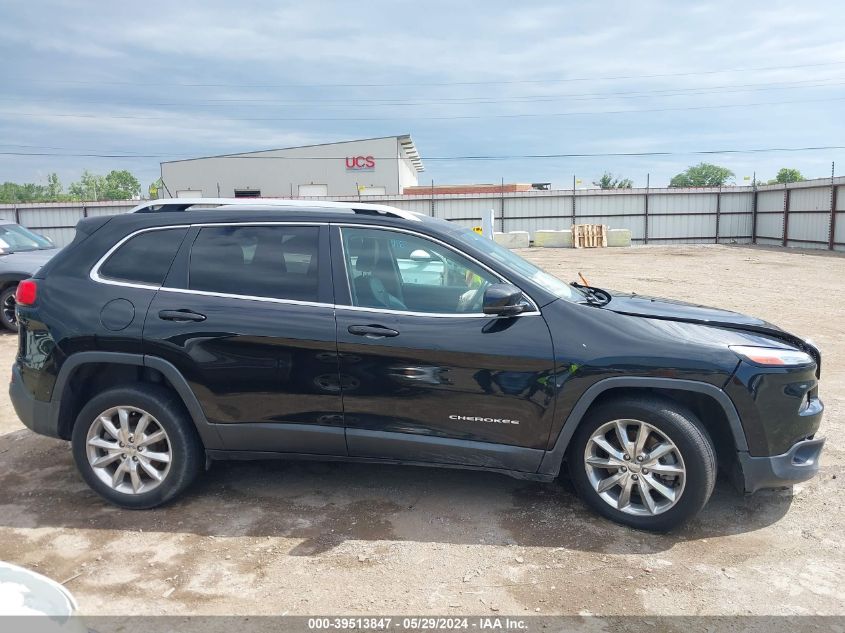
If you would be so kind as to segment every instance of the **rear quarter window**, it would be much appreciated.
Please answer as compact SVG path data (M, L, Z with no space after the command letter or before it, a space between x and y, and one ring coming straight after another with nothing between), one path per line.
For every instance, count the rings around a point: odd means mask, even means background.
M131 238L120 246L104 263L98 271L101 277L113 280L161 286L187 230L183 228L146 231Z

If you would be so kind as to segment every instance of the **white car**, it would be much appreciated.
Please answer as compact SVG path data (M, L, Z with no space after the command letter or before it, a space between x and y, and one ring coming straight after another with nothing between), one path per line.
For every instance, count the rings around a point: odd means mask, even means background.
M0 615L5 620L4 624L8 624L11 617L18 616L25 619L18 629L38 633L83 633L89 631L78 614L78 606L76 601L67 589L60 584L42 575L21 567L5 562L0 562Z

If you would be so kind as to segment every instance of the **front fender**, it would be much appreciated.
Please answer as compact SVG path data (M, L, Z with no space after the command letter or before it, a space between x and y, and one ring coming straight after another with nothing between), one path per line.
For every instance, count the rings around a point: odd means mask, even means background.
M22 280L30 278L32 275L18 272L4 272L0 274L0 288L4 289L9 286L18 284Z
M537 472L545 475L556 476L559 472L566 450L573 435L580 422L594 401L603 393L611 389L623 388L628 389L649 389L686 391L704 394L711 398L723 409L731 431L735 446L737 451L749 451L743 427L734 404L723 390L711 384L698 381L680 379L649 377L610 377L594 384L584 392L570 412L565 421L552 448L546 451Z

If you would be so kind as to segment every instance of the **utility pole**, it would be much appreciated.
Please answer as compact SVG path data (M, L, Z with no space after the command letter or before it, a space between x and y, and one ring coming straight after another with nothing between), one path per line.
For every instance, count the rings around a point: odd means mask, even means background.
M647 178L645 198L644 211L644 244L648 244L649 220L649 200L650 178L650 173L648 173Z
M831 167L830 215L829 226L829 234L828 247L831 251L835 249L836 242L835 239L836 225L837 189L835 183L835 162L832 162Z
M505 208L504 185L504 179L502 176L501 180L500 201L501 209L501 222L500 220L501 232L504 233L505 231Z
M431 216L435 218L435 198L434 181L432 178L431 183L431 199L430 204Z
M756 175L756 171L754 171L752 178L752 186L753 190L752 197L752 244L757 244L757 215L758 197Z
M717 192L716 207L716 219L715 244L719 243L720 224L721 208L721 196L722 186L720 185Z

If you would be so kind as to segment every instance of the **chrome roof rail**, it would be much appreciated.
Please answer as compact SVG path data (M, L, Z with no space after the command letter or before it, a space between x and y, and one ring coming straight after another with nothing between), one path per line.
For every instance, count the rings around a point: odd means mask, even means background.
M195 206L205 206L219 208L230 208L240 206L275 208L281 210L345 210L353 213L385 215L415 221L420 221L420 214L386 205L352 202L294 200L284 199L254 198L172 198L145 201L132 209L130 213L183 212Z

